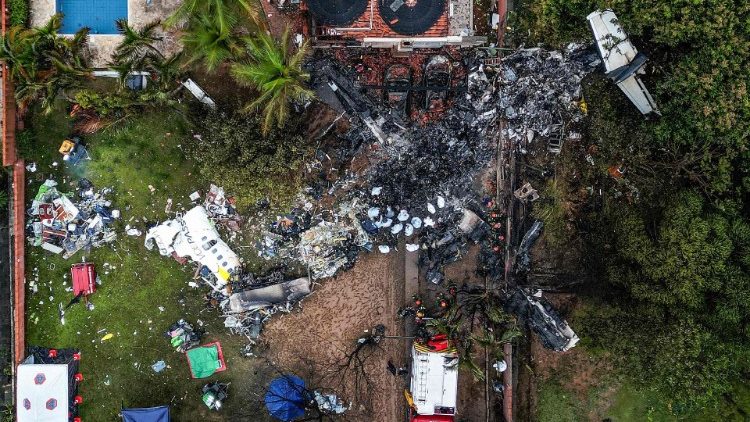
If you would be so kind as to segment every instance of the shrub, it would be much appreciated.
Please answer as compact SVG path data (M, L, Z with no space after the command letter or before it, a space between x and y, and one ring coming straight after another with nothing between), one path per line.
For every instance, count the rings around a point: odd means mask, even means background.
M9 19L11 26L26 26L28 22L29 11L29 7L28 0L10 0L8 6L10 14Z
M197 163L200 175L207 181L223 186L227 192L235 196L238 207L247 207L266 197L276 207L283 207L294 197L300 185L301 179L300 167L304 153L303 138L292 129L288 127L283 130L273 130L266 136L261 135L261 123L258 118L212 112L198 120L200 131L186 146L186 155Z

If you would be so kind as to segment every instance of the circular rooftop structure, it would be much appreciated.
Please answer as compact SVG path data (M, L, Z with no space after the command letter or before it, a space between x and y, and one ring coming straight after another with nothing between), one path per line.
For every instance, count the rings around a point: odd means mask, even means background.
M369 0L306 0L307 6L317 22L323 25L340 26L349 25L364 13L368 6Z
M382 19L396 32L403 35L416 35L424 33L434 25L445 11L445 0L379 0L379 9Z

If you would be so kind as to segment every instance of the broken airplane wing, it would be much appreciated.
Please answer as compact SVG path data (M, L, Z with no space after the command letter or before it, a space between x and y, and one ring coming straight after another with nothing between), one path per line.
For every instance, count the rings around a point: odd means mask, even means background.
M639 53L626 34L612 10L597 10L587 16L600 55L605 65L606 76L611 79L626 95L643 115L651 113L660 114L652 97L638 75L644 74L643 67L647 59L643 53Z

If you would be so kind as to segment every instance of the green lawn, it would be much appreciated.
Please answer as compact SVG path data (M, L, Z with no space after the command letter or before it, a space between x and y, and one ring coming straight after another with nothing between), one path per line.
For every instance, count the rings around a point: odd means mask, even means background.
M538 399L537 416L539 422L570 422L580 420L581 409L579 409L578 400L572 392L565 389L557 382L545 382L538 391L537 401Z
M680 421L701 422L728 421L735 422L746 421L750 412L750 386L738 383L729 396L715 408L700 409L690 412L681 412L670 407L670 400L657 392L636 384L632 379L610 373L598 373L596 383L581 396L569 386L575 374L563 366L558 373L538 382L536 416L538 422L567 422L611 420L613 422L675 422Z
M42 181L51 176L57 180L61 191L73 191L72 185L82 176L89 178L97 188L107 186L114 187L113 205L123 213L116 226L120 234L116 242L87 254L80 252L67 261L37 248L27 247L27 280L38 279L39 293L27 295L27 343L36 345L79 348L83 351L82 368L84 375L82 417L89 421L115 421L120 406L148 406L172 403L175 420L217 419L220 415L209 413L200 401L199 390L205 381L191 380L184 355L175 353L162 333L176 320L183 317L194 323L200 318L208 332L206 340L221 340L229 370L212 379L231 381L230 392L235 394L222 412L223 417L234 414L232 420L265 420L264 414L256 411L260 403L238 396L262 390L268 375L259 364L239 357L242 338L228 337L216 310L204 310L202 297L205 290L190 288L187 283L192 279L193 265L182 266L171 259L145 249L142 237L126 237L123 228L126 223L145 231L145 221L165 220L165 205L168 197L174 200L173 210L189 206L188 193L208 187L194 177L191 164L185 161L179 145L190 135L188 126L177 113L156 113L137 118L125 125L86 138L93 160L74 170L65 169L57 150L62 140L69 135L70 123L62 109L47 115L34 115L31 120L34 139L24 147L27 163L35 161L40 168L35 174L28 174L27 198L32 198ZM73 296L64 289L70 285L69 270L71 263L82 261L83 257L96 264L103 283L91 298L96 308L90 312L82 305L76 305L67 311L64 327L58 320L57 303L66 304ZM149 365L163 359L170 367L160 374L154 373ZM110 341L100 341L107 332L115 335ZM50 166L54 160L60 164L56 167Z

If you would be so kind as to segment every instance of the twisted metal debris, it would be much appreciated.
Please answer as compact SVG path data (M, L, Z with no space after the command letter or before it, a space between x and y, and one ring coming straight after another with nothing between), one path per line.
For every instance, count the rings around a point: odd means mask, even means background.
M405 237L408 251L426 250L425 264L434 270L433 279L439 283L442 266L462 255L469 239L478 243L484 234L461 232L457 226L466 209L472 208L482 220L481 195L475 185L476 175L493 161L499 133L497 122L501 118L507 121L505 138L522 147L537 139L551 139L564 136L569 124L579 121L583 116L578 104L581 98L581 81L599 62L598 57L585 51L581 46L571 45L563 52L523 49L506 56L497 67L477 65L468 77L466 94L455 100L441 120L422 126L391 120L388 113L362 94L350 76L329 59L312 64L313 78L322 92L320 97L337 109L346 111L353 126L341 140L357 150L342 155L351 158L371 144L367 159L375 164L361 174L347 173L348 178L328 190L340 206L313 214L300 207L293 216L294 233L270 232L259 246L261 256L293 259L309 268L314 279L328 277L353 265L359 252L377 249L382 253L389 253L401 237ZM300 225L296 219L301 214L306 215L307 224ZM314 208L305 197L309 209Z

